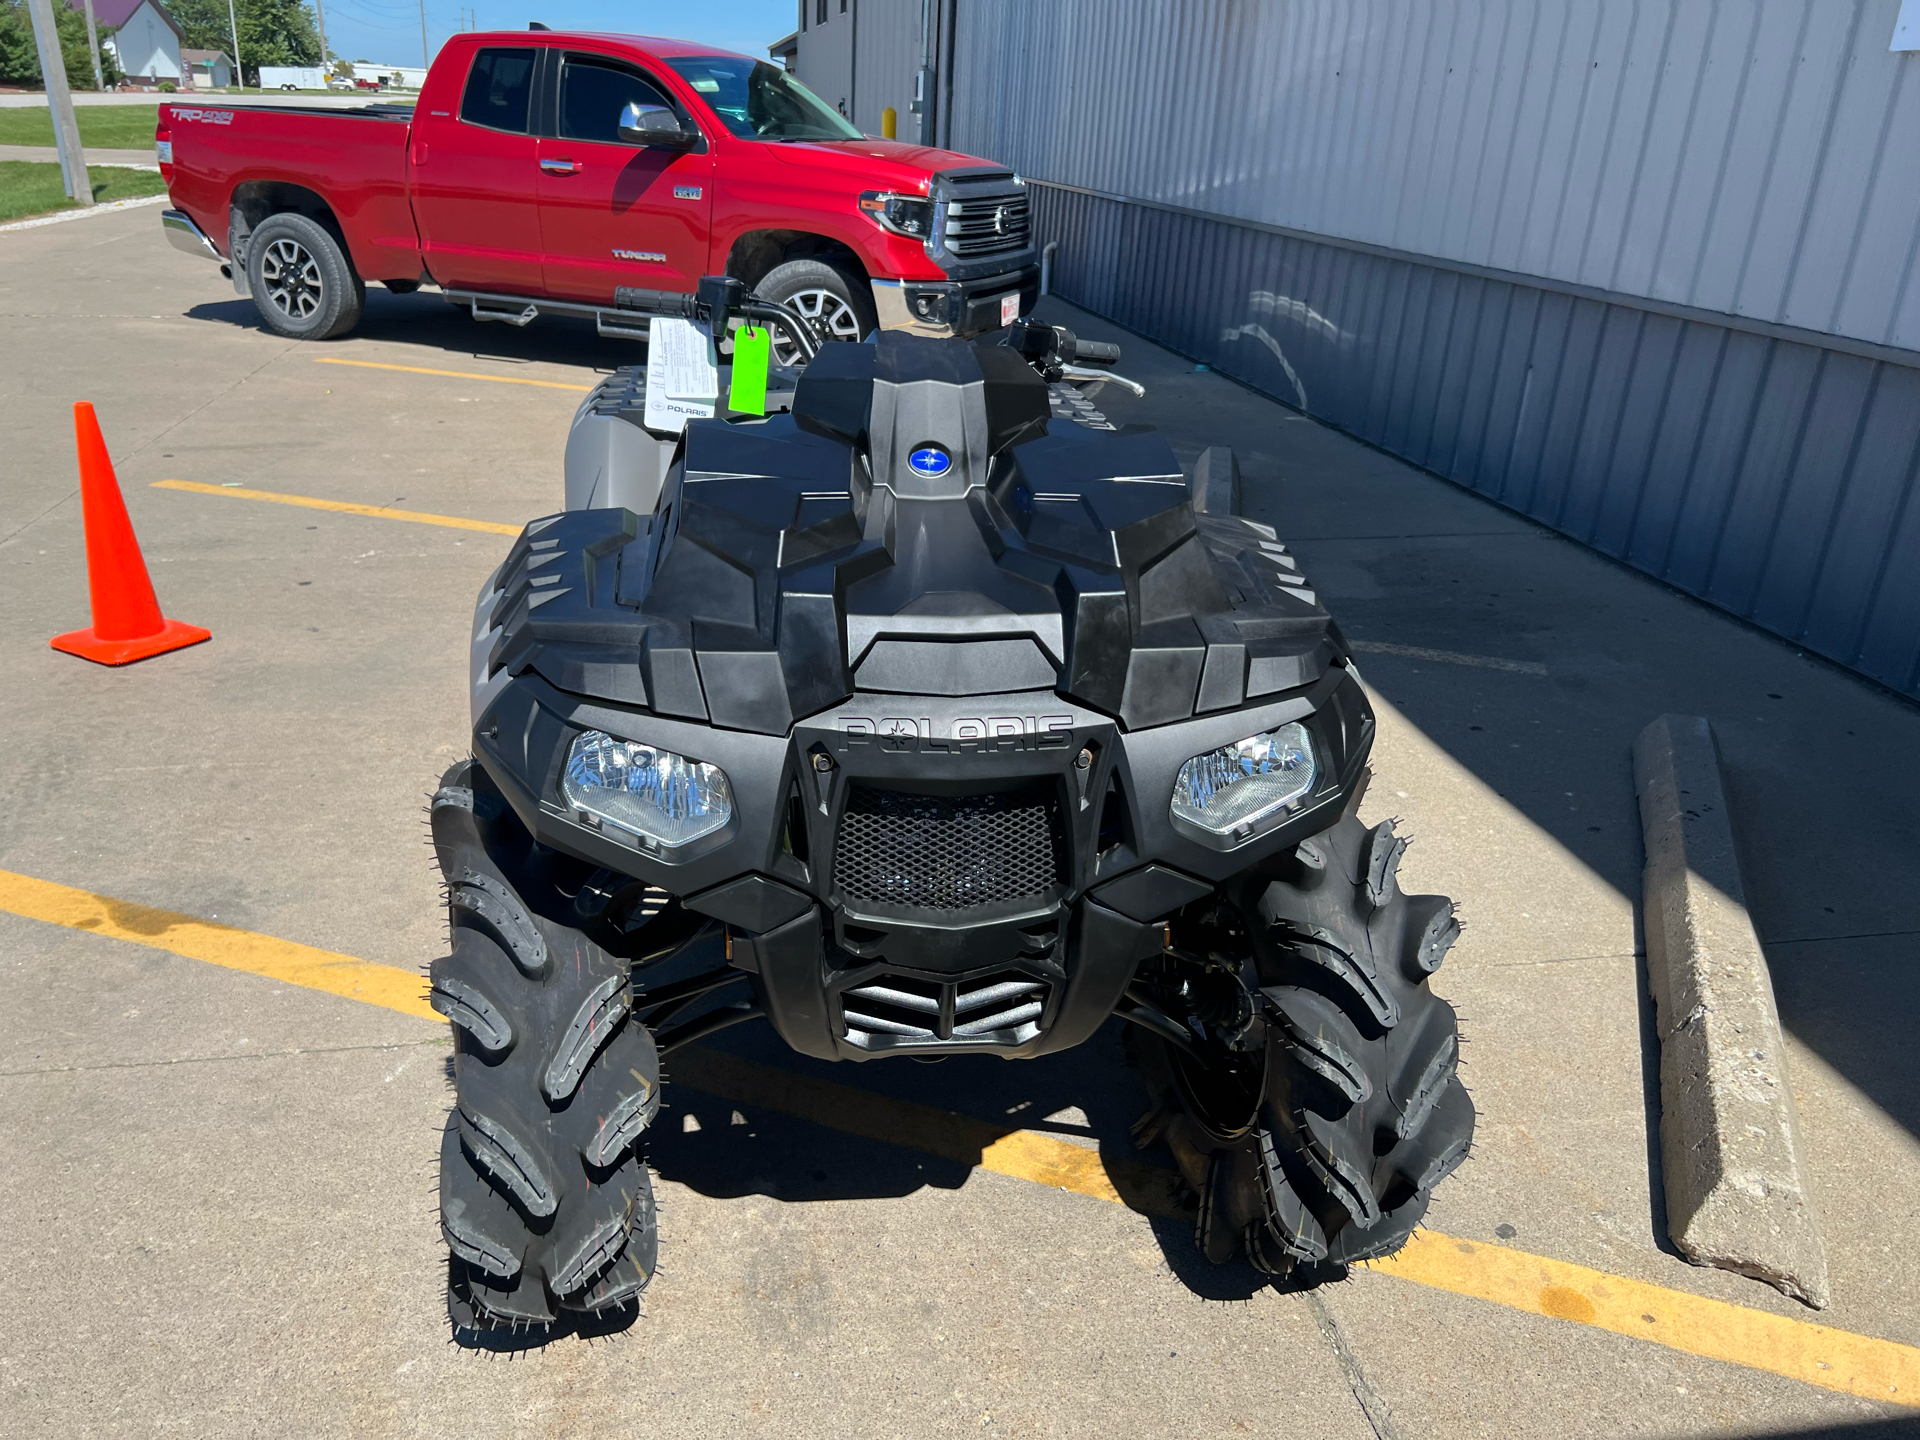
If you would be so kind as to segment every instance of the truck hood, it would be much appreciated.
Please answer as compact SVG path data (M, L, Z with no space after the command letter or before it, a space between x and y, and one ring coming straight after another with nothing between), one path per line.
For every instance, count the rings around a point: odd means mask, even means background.
M986 159L944 149L893 140L869 139L858 140L784 143L771 146L774 154L785 163L813 170L837 171L881 186L922 192L933 174L944 170L981 167L1006 168Z

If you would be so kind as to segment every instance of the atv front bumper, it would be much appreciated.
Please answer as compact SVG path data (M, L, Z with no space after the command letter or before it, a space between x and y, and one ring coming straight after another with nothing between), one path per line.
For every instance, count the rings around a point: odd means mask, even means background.
M970 1052L1029 1058L1080 1044L1115 1010L1138 962L1163 948L1164 920L1272 855L1329 826L1356 800L1374 725L1358 681L1337 665L1311 686L1269 703L1133 733L1048 691L947 699L860 695L775 737L597 705L528 674L499 690L475 728L476 753L538 841L666 890L726 925L732 964L756 974L763 1007L777 1030L798 1051L830 1060ZM719 765L730 777L735 812L725 829L672 862L564 802L558 782L573 739L593 729ZM1322 764L1315 788L1273 826L1243 841L1204 840L1174 829L1167 808L1176 771L1190 756L1297 719L1309 727Z

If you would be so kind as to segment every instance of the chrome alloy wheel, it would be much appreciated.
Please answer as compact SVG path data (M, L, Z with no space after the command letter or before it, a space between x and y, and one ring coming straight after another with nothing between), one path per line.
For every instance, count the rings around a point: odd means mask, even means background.
M850 305L839 296L823 288L802 289L783 301L810 324L817 337L824 341L857 341L861 338L858 319ZM801 358L798 347L776 326L773 348L774 362L783 366L797 364Z
M262 259L261 276L271 303L290 320L301 323L310 320L321 307L324 299L324 281L315 257L302 245L289 237L272 241Z

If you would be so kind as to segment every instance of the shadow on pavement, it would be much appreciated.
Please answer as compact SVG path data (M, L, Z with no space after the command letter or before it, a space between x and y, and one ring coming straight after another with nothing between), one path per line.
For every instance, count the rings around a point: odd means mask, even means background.
M1041 315L1124 348L1122 371L1147 385L1145 400L1107 388L1097 402L1115 422L1155 424L1187 463L1206 445L1229 444L1241 460L1248 516L1274 525L1358 649L1366 681L1430 739L1621 894L1638 903L1642 849L1629 749L1640 729L1663 712L1707 716L1718 736L1751 913L1769 960L1784 1025L1911 1133L1920 1135L1920 1068L1912 1064L1913 1033L1920 1022L1920 924L1912 894L1920 837L1920 774L1905 758L1920 752L1920 706L1494 504L1230 383L1091 315L1050 298ZM1649 1072L1649 1124L1657 1132L1657 1073Z
M601 336L591 321L567 316L543 316L522 329L498 322L475 322L465 308L450 303L433 290L398 296L377 285L368 287L363 317L348 339L403 345L441 354L440 359L422 359L422 365L439 365L454 356L508 363L546 363L589 367L600 372L645 361L643 344ZM252 300L235 295L230 298L196 305L184 312L189 319L265 331L265 327ZM337 342L313 342L314 354L323 355L337 349Z

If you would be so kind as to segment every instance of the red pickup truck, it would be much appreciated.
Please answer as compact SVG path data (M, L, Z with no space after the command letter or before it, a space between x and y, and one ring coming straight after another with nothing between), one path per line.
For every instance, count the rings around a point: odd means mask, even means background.
M369 281L403 293L431 283L479 319L523 325L545 312L592 316L603 333L645 338L645 291L693 292L701 274L727 273L802 312L826 338L858 339L877 325L959 335L997 327L1031 308L1039 282L1024 181L1001 165L939 149L866 137L776 65L687 43L629 36L539 31L458 34L438 53L415 105L375 104L353 109L184 102L159 106L156 147L173 206L162 215L166 234L179 247L218 260L277 333L315 340L345 334L358 320Z

